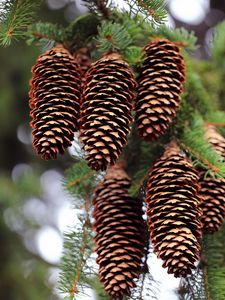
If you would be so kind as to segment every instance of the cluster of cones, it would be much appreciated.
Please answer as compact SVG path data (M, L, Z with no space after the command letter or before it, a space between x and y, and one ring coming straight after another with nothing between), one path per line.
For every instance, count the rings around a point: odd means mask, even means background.
M84 49L72 56L63 46L59 45L40 56L32 69L33 76L30 82L31 89L29 93L33 132L34 139L33 144L37 152L44 159L55 159L58 153L62 154L71 143L75 131L79 131L89 166L95 170L105 170L108 165L113 165L122 152L123 148L127 143L127 138L130 132L130 125L133 120L132 109L136 112L135 118L140 136L146 140L154 140L165 133L175 116L180 103L180 95L182 91L185 74L184 60L176 44L166 39L155 39L144 47L145 59L136 81L133 72L129 66L118 53L107 54L92 64Z
M131 289L142 270L142 259L146 252L146 246L148 238L140 199L132 199L127 192L132 182L121 165L115 164L127 142L127 138L130 132L130 125L133 120L132 113L133 108L139 135L146 141L154 140L165 133L176 114L179 104L185 78L185 70L184 61L177 46L166 39L156 39L145 45L145 58L136 81L128 64L116 53L107 54L97 61L91 64L84 49L73 56L60 45L40 56L32 69L33 75L31 86L29 103L31 112L34 139L33 143L36 150L44 159L56 158L59 153L63 154L66 148L71 145L75 131L79 131L89 166L95 170L106 170L109 165L115 165L109 168L103 181L96 189L94 199L94 224L96 248L100 277L106 291L112 299L122 299L124 295L129 295ZM213 233L219 229L225 216L225 179L206 177L204 169L195 169L175 142L171 142L166 148L163 154L153 166L148 175L146 189L146 198L149 233L155 252L163 261L163 266L168 268L168 272L177 277L186 277L195 266L199 258L201 248L200 244L202 232ZM210 125L206 130L206 138L215 150L225 159L225 139Z
M149 172L145 192L145 199L147 207L148 224L148 230L154 251L163 262L163 267L176 277L187 277L197 265L201 252L201 241L202 233L214 233L222 225L225 215L225 179L219 178L205 177L205 169L195 169L184 153L173 140L155 163ZM148 236L145 230L146 224L144 220L141 201L128 196L128 189L131 185L131 181L121 165L117 164L108 170L104 180L96 188L94 199L94 214L95 222L92 227L96 232L95 241L96 245L97 261L100 267L99 274L106 291L112 299L123 299L123 295L129 295L132 287L142 271L142 259L146 252L146 248ZM225 157L225 140L213 127L209 126L206 131L206 138L221 156Z

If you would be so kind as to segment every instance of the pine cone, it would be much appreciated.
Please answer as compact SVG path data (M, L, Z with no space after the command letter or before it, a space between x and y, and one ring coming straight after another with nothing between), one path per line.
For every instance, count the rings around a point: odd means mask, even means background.
M203 233L213 233L219 230L219 229L223 223L225 216L225 179L221 178L213 178L209 176L205 178L205 171L201 169L200 183L201 187L200 191L200 195L203 199L201 206L203 213L202 219L203 227ZM224 137L219 134L214 126L208 126L206 129L206 137L209 142L220 155L225 159L225 141Z
M78 123L80 106L81 84L81 69L69 52L61 46L57 46L39 57L32 69L33 77L30 82L31 88L29 95L30 98L29 103L31 110L30 114L32 118L31 125L34 130L33 133L34 139L33 144L38 154L42 156L43 159L56 159L58 153L64 154L65 148L71 145L74 136L74 132L78 129Z
M203 229L203 233L213 233L219 230L219 229L223 223L225 216L225 180L222 178L213 178L209 176L205 178L205 172L201 171L200 182L201 187L200 191L200 195L203 199L201 206L203 213L202 217Z
M164 262L162 267L168 267L168 273L172 273L176 277L182 276L185 277L191 273L191 269L195 267L194 264L199 258L200 246L199 239L201 235L201 211L199 207L201 201L198 195L199 186L198 181L199 178L197 173L193 168L190 162L181 155L180 150L175 143L171 143L166 149L164 153L158 161L154 164L153 168L148 177L146 192L147 212L149 219L149 226L150 236L156 253Z
M140 70L139 76L137 80L138 84L137 92L136 107L135 105L136 114L135 118L140 136L146 140L154 140L165 133L175 116L180 104L180 95L182 91L182 86L185 79L185 67L183 58L178 47L171 41L164 39L155 39L145 46L144 50L146 55L146 57Z
M208 141L221 156L222 156L225 162L225 138L218 132L214 126L207 126L206 128L206 132L205 134L206 138Z
M145 225L142 216L143 214L141 201L128 196L128 192L131 182L128 176L120 166L116 165L109 169L104 181L97 187L94 200L94 214L95 222L93 227L96 232L95 243L96 243L97 261L100 267L99 269L100 279L103 284L106 291L112 299L122 299L124 295L129 295L131 287L135 287L134 279L138 277L141 270L141 260L145 252L145 248L147 238Z
M87 153L87 159L91 168L97 170L105 170L108 164L114 164L121 153L123 147L127 142L127 136L130 132L130 123L132 119L131 112L135 85L134 76L127 63L122 60L119 55L114 53L105 56L96 62L92 64L86 75L86 81L82 107L81 130L81 139L84 145L84 149Z

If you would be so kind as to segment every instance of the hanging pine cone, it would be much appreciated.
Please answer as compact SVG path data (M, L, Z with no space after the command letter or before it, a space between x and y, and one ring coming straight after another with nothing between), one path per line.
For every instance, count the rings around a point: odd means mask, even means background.
M214 126L207 126L206 128L206 132L205 134L206 138L208 141L221 156L222 156L225 162L225 138L218 132Z
M31 89L29 93L30 98L29 103L31 110L30 114L32 118L31 125L34 129L33 133L34 139L33 144L38 154L42 156L43 159L56 159L58 153L63 154L66 148L71 145L74 136L74 132L78 129L78 123L80 106L81 84L81 72L80 67L68 51L61 46L57 46L39 57L32 69L33 77L30 82Z
M92 64L86 75L86 80L83 99L82 110L82 116L80 124L81 137L87 156L88 163L91 168L97 170L105 170L108 164L114 164L121 153L124 145L127 143L127 136L130 132L130 123L132 119L131 112L135 85L134 76L127 63L122 60L119 55L114 53L105 56L96 62Z
M144 50L146 55L146 57L140 70L140 74L137 80L138 84L136 103L135 109L136 113L135 118L139 133L142 138L146 140L154 140L165 133L175 116L180 104L180 96L185 78L185 67L183 58L178 47L176 44L166 39L155 39L145 46Z
M205 177L205 171L201 169L200 176L200 186L201 184L200 195L203 200L201 206L203 213L202 217L203 229L203 233L213 233L219 230L219 229L223 223L225 216L225 179L221 178L214 178L209 176ZM208 126L206 129L206 137L209 142L220 155L225 159L225 141L224 137L219 134L213 126Z
M128 176L120 166L116 165L109 169L104 181L100 183L95 192L94 205L94 211L93 215L95 219L93 227L96 232L95 243L96 243L97 261L99 268L100 279L111 299L122 299L124 295L129 295L130 289L135 286L134 279L138 277L141 270L141 260L144 254L147 237L145 224L142 217L143 214L141 201L128 196L128 192L131 182Z
M216 232L220 228L223 223L225 216L225 180L222 178L213 178L209 176L205 177L205 172L201 172L200 181L201 188L200 191L200 195L203 200L201 207L203 211L202 219L203 227L203 233L212 233Z
M149 226L150 236L156 253L164 262L162 267L168 267L168 273L174 274L175 277L186 277L191 271L199 257L200 248L199 239L201 235L201 224L200 220L201 214L199 207L201 201L198 195L199 186L198 183L198 174L193 168L190 162L181 155L180 150L175 143L171 143L166 149L164 153L158 161L154 164L153 168L148 177L146 192L147 212L149 219Z

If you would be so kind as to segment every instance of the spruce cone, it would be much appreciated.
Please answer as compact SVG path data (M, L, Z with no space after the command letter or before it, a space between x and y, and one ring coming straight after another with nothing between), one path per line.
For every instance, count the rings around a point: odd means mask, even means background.
M213 233L219 230L219 229L223 223L225 216L225 179L219 178L205 177L205 171L201 169L200 183L201 187L200 191L200 195L203 199L201 206L203 213L202 219L203 227L203 233ZM212 145L219 154L225 159L225 141L224 137L219 134L213 126L208 126L206 129L206 138Z
M139 76L137 80L138 84L136 104L135 111L136 109L136 115L135 117L139 133L142 138L146 140L154 140L165 133L175 116L180 104L180 95L182 91L182 86L185 79L185 67L183 58L178 47L171 41L164 39L156 39L147 44L144 49L146 57L140 70Z
M156 253L164 262L162 267L168 267L168 273L172 273L176 277L186 277L191 271L199 257L200 248L199 239L201 235L201 224L200 219L201 215L201 211L199 207L200 201L198 194L199 187L198 182L198 174L193 168L189 161L180 154L180 150L175 143L171 143L167 148L161 157L155 164L148 177L146 192L146 199L148 211L150 236Z
M128 176L120 166L116 165L109 169L104 181L100 183L95 192L94 207L94 217L96 221L93 226L96 232L95 243L96 243L97 261L100 267L99 269L100 279L103 284L106 291L112 299L122 299L124 295L129 295L131 287L135 287L134 279L138 277L141 270L141 260L145 252L144 248L147 240L146 229L142 216L143 214L141 201L128 196L128 192L131 182Z
M219 229L223 223L225 216L225 181L223 178L219 178L205 177L205 172L201 171L200 182L201 187L200 191L200 195L203 199L201 206L203 213L202 217L203 229L203 233L213 233L219 230Z
M86 81L83 100L81 124L81 139L84 145L84 149L87 153L87 159L91 168L97 170L105 170L108 164L114 164L121 153L123 147L127 142L127 136L130 132L130 123L132 119L131 112L135 85L134 76L127 63L122 60L119 55L114 53L105 56L96 62L92 64L86 75Z
M206 138L208 141L221 156L222 156L225 162L225 138L218 132L214 126L207 126L206 131L206 135L205 133Z
M65 148L71 145L74 136L74 132L78 129L78 123L80 106L81 84L81 72L80 67L68 51L61 46L59 46L52 49L39 57L32 69L33 77L30 82L31 88L29 95L30 98L29 103L31 110L30 114L32 118L31 125L34 129L33 133L34 139L33 144L38 154L42 156L43 159L56 159L58 153L64 154Z

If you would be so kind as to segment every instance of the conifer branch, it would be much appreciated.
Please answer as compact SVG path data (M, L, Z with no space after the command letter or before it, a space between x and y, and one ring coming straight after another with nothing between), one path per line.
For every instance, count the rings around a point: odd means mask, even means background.
M126 28L122 25L118 23L115 23L111 21L103 21L100 27L99 28L99 32L97 40L98 45L98 49L100 53L110 52L117 51L122 51L126 49L132 43L132 39Z
M213 112L212 112L206 116L206 124L213 125L217 127L225 127L225 112L221 111L215 111Z
M74 164L71 168L66 171L65 175L66 179L64 183L65 188L74 196L80 198L85 198L88 196L90 196L97 183L97 176L98 174L94 171L90 169L85 161L81 161L79 162Z
M82 285L83 284L85 285L87 281L86 279L88 275L95 272L88 269L87 265L87 261L90 257L92 250L91 229L89 215L89 211L86 211L87 208L85 208L85 212L80 220L80 224L76 225L75 229L69 232L65 233L64 238L64 253L62 259L61 266L61 270L59 285L59 289L63 292L70 295L72 298L76 295L83 290Z
M154 24L161 24L165 21L167 13L167 12L165 8L165 4L164 0L125 0L125 2L129 5L131 12L130 10L130 15L133 14L135 15L142 14L144 15L146 19L150 19L153 23Z
M27 37L27 42L29 45L33 43L41 42L45 42L51 40L52 40L59 43L63 41L65 32L64 28L57 24L39 22L28 26L26 35Z
M89 234L88 230L90 226L90 222L88 214L88 212L86 212L86 218L82 228L83 234L83 236L80 248L80 254L79 261L76 266L75 274L70 291L70 294L73 298L78 292L78 284L80 280L82 271L83 270L86 259L85 256L85 251L88 245L88 238L89 240L88 234Z
M168 39L176 43L177 43L177 45L187 49L190 50L196 50L198 47L196 43L197 43L197 37L196 37L194 32L192 31L187 31L184 27L172 29L165 25L160 25L155 31L154 29L153 35L154 35L158 37L160 36Z
M192 158L196 158L192 163L198 166L205 168L214 176L225 177L225 164L223 163L223 159L214 149L207 141L205 138L204 123L200 116L195 115L192 122L189 127L185 128L183 133L178 142L182 148L186 150Z
M225 227L224 224L221 230L212 235L206 235L203 240L203 253L204 261L203 270L204 274L205 288L207 292L207 300L221 299L225 299L225 287L224 283L225 265L225 256L224 249L225 245L224 240Z
M13 38L16 40L20 38L25 38L26 34L27 27L32 23L35 17L37 10L42 2L37 0L32 1L26 0L14 0L16 1L4 0L0 6L0 10L1 14L0 21L0 44L4 46L9 46Z
M197 110L204 116L211 115L212 111L216 109L215 105L217 104L213 103L212 102L209 94L206 90L202 83L200 76L195 72L194 73L193 67L188 65L187 71L187 75L186 88L187 92L186 96L187 100L191 105L193 107Z
M222 66L224 67L225 65L224 61L225 43L225 34L224 36L225 28L225 21L223 21L216 26L215 35L212 51L213 58L217 65Z

